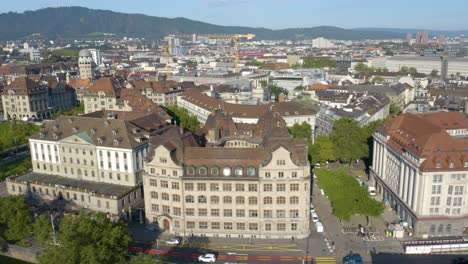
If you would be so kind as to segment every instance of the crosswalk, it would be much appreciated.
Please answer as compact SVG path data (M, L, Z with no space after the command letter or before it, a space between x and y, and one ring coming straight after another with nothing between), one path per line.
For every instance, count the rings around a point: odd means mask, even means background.
M366 236L362 238L364 239L362 240L367 241L383 241L386 239L382 236L376 236L372 237Z
M314 258L314 263L317 264L336 264L336 259L333 257L316 257L318 258Z

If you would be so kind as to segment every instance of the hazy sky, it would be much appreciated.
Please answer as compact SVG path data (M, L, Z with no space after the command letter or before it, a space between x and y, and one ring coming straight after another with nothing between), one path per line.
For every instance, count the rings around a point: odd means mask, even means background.
M389 0L385 1L373 0L168 0L164 1L160 0L1 0L0 12L33 10L40 8L60 6L80 6L131 13L140 13L157 16L168 17L183 17L221 25L230 25L264 27L272 28L307 27L325 25L337 26L346 28L361 27L390 27L436 29L448 29L453 30L468 29L468 0Z

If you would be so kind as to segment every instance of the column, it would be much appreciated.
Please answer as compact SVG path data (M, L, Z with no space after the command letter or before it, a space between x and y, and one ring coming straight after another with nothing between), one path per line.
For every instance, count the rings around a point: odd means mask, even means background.
M407 204L410 205L412 201L412 197L413 181L413 169L409 167L408 174L408 179L407 196Z
M406 201L407 187L407 167L405 163L403 163L402 166L402 186L403 184L402 193L400 195L403 200Z
M378 144L376 140L374 138L373 144L374 142L373 146L372 159L372 165L374 172L376 169L376 165L377 155L376 151L377 147L376 145Z

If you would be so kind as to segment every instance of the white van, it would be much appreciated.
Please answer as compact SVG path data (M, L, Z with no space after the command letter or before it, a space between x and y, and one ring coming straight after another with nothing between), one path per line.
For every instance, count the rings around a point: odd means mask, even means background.
M319 222L319 220L318 215L314 212L310 214L312 215L311 216L312 220L314 223Z
M376 194L376 188L374 186L370 186L368 187L368 191L370 195L371 196L375 196Z
M324 232L324 228L322 223L320 221L315 223L317 232L320 233Z

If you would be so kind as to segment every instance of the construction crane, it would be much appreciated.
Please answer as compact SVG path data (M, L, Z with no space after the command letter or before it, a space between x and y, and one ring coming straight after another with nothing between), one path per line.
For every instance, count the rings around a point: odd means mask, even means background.
M169 80L171 75L170 68L170 61L171 57L170 48L175 47L175 45L173 44L171 45L167 45L163 46L164 52L166 63L166 80Z
M235 60L235 73L239 73L239 39L241 38L245 38L249 40L255 37L255 34L176 34L174 35L170 35L170 37L179 38L196 38L197 36L211 38L223 38L232 39L234 40Z

